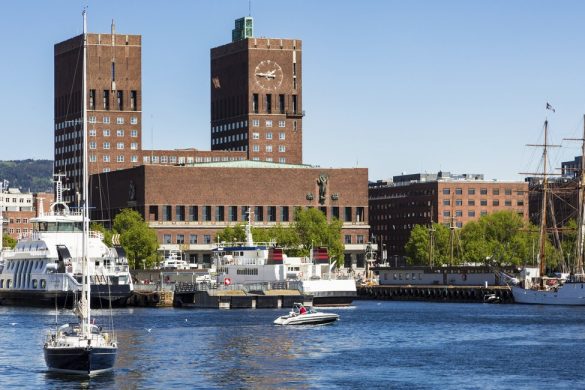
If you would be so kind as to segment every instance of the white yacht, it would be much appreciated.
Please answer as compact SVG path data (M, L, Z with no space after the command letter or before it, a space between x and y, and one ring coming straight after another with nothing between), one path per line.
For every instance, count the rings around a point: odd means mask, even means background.
M49 213L39 209L39 217L29 219L33 225L32 232L19 239L14 249L2 251L4 265L0 273L0 305L46 305L55 306L55 304L71 306L73 302L73 297L82 290L82 242L83 218L81 212L73 211L63 202L61 177L57 174L56 187L56 201L51 205ZM88 240L89 272L91 284L91 300L93 305L108 307L110 303L123 306L133 290L133 283L125 253L121 247L109 248L103 241L103 236L100 232L90 231Z
M326 248L316 248L311 257L288 257L282 249L270 244L254 243L251 231L250 217L246 228L246 243L219 245L213 250L218 274L218 283L248 286L251 290L256 285L267 283L298 289L301 293L313 296L313 304L317 306L335 306L350 305L357 295L356 284L353 278L338 276L333 270L335 264L329 264L329 259Z

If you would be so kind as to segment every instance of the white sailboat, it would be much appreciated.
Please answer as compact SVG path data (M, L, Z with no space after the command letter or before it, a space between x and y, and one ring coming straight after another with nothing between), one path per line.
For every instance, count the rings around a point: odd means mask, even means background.
M547 130L548 124L545 120L544 139L543 152L543 190L541 212L539 251L539 268L532 274L527 274L522 285L510 285L515 303L530 304L559 305L585 305L585 276L583 269L585 222L584 196L585 186L585 169L584 165L585 159L585 115L584 117L584 131L582 140L582 157L578 191L579 189L578 225L576 262L573 266L573 270L567 279L546 277L546 259L545 254L546 232L546 220L548 200L547 155L547 148L551 145L547 145Z
M104 332L101 327L93 324L91 319L90 296L91 287L89 274L88 255L89 228L88 207L87 115L87 102L86 49L87 45L86 14L84 9L83 14L83 82L82 86L83 104L83 171L82 218L83 222L82 279L82 287L81 296L75 307L74 311L78 318L79 323L67 323L48 333L44 346L44 354L46 363L50 371L86 375L91 375L112 370L115 364L118 349L115 335Z

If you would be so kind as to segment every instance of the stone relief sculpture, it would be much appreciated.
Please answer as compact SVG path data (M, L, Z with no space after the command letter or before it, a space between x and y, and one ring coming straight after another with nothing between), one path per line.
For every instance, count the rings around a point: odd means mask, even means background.
M319 201L320 205L325 203L327 190L328 176L324 174L321 174L317 180L317 183L319 187Z

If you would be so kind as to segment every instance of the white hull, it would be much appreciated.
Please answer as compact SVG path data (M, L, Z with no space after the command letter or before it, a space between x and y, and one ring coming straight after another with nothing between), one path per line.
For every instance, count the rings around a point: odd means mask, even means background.
M525 289L525 288L515 286L511 286L512 294L516 303L527 304L558 305L581 305L585 306L585 283L566 283L555 290L557 291L551 289L546 291L542 290Z
M326 313L316 312L318 313L296 314L291 314L277 318L274 322L274 324L281 325L307 325L322 324L334 322L339 319L339 315L331 313Z

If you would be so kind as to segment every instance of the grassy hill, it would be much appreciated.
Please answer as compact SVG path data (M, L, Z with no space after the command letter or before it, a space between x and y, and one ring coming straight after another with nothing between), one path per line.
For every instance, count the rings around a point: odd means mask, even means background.
M9 180L9 187L18 187L24 192L28 191L35 192L53 192L53 186L52 178L53 170L53 160L36 160L28 159L26 160L0 161L0 180Z

